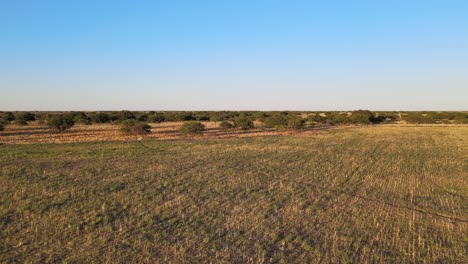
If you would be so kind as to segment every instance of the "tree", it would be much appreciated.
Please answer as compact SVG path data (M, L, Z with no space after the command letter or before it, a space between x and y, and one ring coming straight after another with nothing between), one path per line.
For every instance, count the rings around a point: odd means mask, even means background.
M205 129L205 125L202 124L202 123L194 121L187 121L189 122L184 122L179 131L184 134L191 135L201 135Z
M60 132L64 131L70 128L74 125L74 122L72 118L63 116L64 115L55 115L48 119L47 124L47 126L51 129L56 130Z
M144 122L138 121L134 119L127 119L129 120L125 120L120 123L120 130L124 133L130 135L145 135L151 133L151 126Z

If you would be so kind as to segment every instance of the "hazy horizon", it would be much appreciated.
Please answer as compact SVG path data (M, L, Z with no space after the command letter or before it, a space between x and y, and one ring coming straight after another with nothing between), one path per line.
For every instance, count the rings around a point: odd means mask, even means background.
M326 1L321 2L291 1L287 3L280 1L172 1L163 3L147 1L128 2L120 1L82 1L75 3L48 0L35 3L24 1L0 3L0 31L0 111L114 111L118 110L193 111L285 110L298 111L338 111L364 109L375 111L468 111L468 1L396 1L381 3L373 1Z

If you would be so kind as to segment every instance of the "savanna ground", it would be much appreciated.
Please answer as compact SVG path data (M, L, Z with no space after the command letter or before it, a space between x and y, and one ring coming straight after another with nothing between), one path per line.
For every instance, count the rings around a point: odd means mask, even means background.
M288 263L386 263L467 263L468 243L468 126L371 126L303 132L296 135L260 135L256 137L234 137L222 138L200 137L196 140L143 140L105 141L52 144L10 144L8 130L2 132L0 151L0 262L159 263L227 262L242 263L277 262ZM15 143L33 143L42 141L20 140ZM24 136L34 138L35 133ZM154 133L149 138L158 139Z

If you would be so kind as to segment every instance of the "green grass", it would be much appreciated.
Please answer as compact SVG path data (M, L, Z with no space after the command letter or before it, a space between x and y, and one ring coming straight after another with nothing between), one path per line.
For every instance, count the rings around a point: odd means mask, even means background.
M468 184L468 127L369 127L335 130L318 135L185 141L145 141L143 147L139 142L24 145L0 145L0 262L108 262L112 263L171 262L177 263L218 262L343 263L385 262L392 263L466 263L468 246Z

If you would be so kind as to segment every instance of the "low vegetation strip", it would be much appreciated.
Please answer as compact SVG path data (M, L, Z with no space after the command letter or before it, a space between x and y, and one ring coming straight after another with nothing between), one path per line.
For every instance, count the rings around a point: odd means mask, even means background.
M450 126L439 127L369 126L333 129L320 133L305 133L298 136L279 136L213 139L205 135L195 140L157 141L89 142L60 144L0 145L0 262L72 262L155 263L208 262L361 263L467 263L468 209L466 205L468 170L468 126Z

